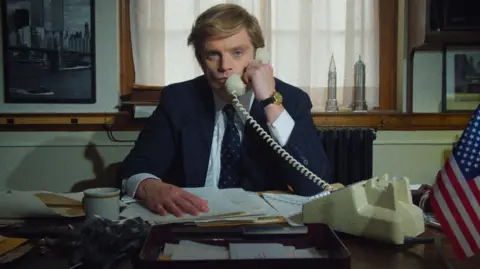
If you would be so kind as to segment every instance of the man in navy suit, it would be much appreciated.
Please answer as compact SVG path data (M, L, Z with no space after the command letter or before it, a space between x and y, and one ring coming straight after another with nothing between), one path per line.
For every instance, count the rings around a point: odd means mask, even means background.
M242 74L242 80L251 90L239 98L242 105L273 139L298 161L326 182L330 182L330 170L328 161L312 119L311 111L312 105L308 95L301 90L274 77L271 66L254 61L256 49L265 46L259 22L243 8L232 4L221 4L208 9L197 18L188 40L189 45L193 45L197 60L205 74L188 81L168 85L162 91L160 103L141 132L133 148L124 161L119 172L125 194L144 200L151 210L162 215L170 213L180 217L185 213L194 215L208 211L208 202L182 189L182 187L207 187L230 188L240 187L250 191L290 190L299 195L313 195L323 191L321 187L294 168L265 141L232 103L232 97L226 92L225 81L234 73Z

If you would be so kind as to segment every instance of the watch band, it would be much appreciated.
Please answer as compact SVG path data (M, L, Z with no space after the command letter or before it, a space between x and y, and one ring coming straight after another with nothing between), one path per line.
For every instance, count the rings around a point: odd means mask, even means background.
M262 105L262 108L265 108L266 106L275 102L275 98L273 95L268 98L261 101L260 100L260 104Z

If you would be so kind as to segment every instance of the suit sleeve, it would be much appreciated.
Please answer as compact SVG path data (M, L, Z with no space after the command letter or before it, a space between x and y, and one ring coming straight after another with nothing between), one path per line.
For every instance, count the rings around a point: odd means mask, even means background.
M119 180L124 180L138 174L151 174L161 179L171 164L173 159L174 154L173 127L165 110L165 106L161 100L160 103L152 114L148 119L142 130L139 134L133 147L120 166L117 176Z
M288 111L295 123L287 143L283 148L296 160L324 181L331 184L331 172L330 163L324 150L321 139L318 134L317 129L314 124L311 112L312 105L309 96L303 92L296 100L296 105L292 106ZM283 182L291 187L296 194L306 196L314 195L324 191L321 187L299 171L283 158L279 157L278 160L280 168L278 176Z

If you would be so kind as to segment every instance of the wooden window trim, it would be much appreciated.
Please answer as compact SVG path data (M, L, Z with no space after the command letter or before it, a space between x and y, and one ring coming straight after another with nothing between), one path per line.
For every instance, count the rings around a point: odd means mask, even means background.
M406 131L419 130L429 130L433 131L442 130L463 130L471 118L471 113L417 113L413 114L378 112L377 113L365 114L361 113L353 114L352 113L318 114L313 115L313 120L316 126L320 128L332 128L341 127L348 128L359 127L372 128L378 130L402 130ZM138 131L142 129L146 120L133 120L129 112L122 112L120 113L110 113L104 114L100 113L64 114L53 113L47 114L0 114L0 132L5 131L100 131L105 130L128 131Z

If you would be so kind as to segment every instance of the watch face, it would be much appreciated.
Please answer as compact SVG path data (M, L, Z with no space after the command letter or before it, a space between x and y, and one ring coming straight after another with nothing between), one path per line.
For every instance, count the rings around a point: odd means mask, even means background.
M283 97L280 93L276 91L273 96L275 100L275 102L279 103L283 103Z

